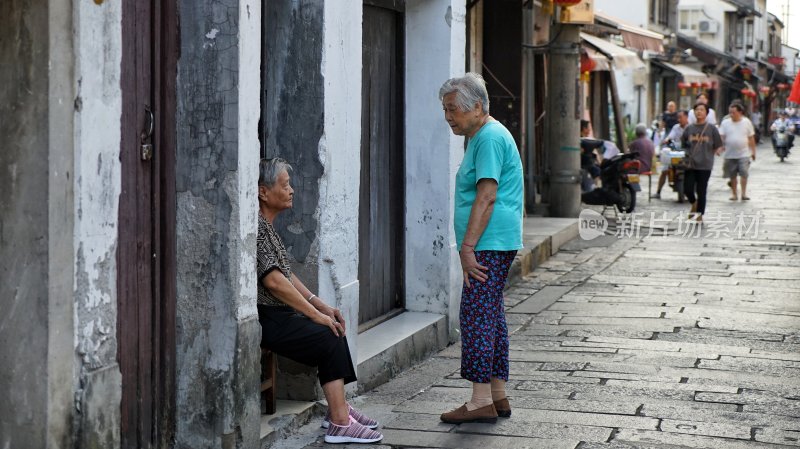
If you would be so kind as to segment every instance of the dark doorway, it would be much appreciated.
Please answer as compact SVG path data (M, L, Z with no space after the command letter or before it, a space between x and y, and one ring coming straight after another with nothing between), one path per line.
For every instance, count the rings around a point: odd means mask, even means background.
M175 272L175 92L177 53L177 6L174 0L123 1L122 26L123 46L121 83L122 91L121 145L120 152L122 187L120 198L117 262L118 270L118 359L122 377L121 448L168 448L174 432Z
M492 116L503 124L512 134L518 147L521 148L522 66L521 46L522 38L522 9L518 0L493 0L484 4L483 17L482 75L486 82L490 103L490 111Z
M401 311L404 305L404 220L405 216L404 195L405 174L404 165L403 53L404 41L404 9L402 1L394 0L380 1L374 0L364 2L363 19L361 178L359 232L359 273L360 291L359 324L362 331Z

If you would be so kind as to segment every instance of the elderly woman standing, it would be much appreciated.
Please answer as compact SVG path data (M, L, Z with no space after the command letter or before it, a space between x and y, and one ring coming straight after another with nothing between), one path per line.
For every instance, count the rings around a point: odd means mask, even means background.
M379 424L352 408L345 400L344 384L357 380L345 334L345 323L340 311L329 306L309 290L298 277L291 272L286 250L272 223L280 212L293 206L293 190L290 183L291 166L279 158L261 160L259 167L258 193L259 209L257 243L257 262L258 290L257 305L260 323L262 327L262 345L276 353L301 363L318 368L318 377L330 409L321 426L328 429L324 438L326 443L373 443L381 440L383 436L374 430Z
M461 376L473 383L472 398L459 408L441 415L441 421L457 424L468 422L496 422L497 416L510 417L511 409L504 390L509 375L508 332L505 318L503 292L509 268L517 252L522 246L523 188L523 172L520 156L513 137L505 127L489 115L489 99L483 78L472 72L463 77L450 79L444 83L439 92L446 120L454 134L467 137L469 141L462 163L456 175L454 225L463 274L463 287L460 308L460 322L462 345Z

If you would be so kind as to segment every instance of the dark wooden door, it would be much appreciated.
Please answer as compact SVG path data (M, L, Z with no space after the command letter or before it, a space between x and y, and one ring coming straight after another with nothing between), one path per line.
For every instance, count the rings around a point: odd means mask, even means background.
M405 175L404 164L403 61L403 2L396 1L373 1L365 2L363 13L361 181L359 231L359 270L360 292L359 322L363 329L403 307L404 233L404 191Z
M174 250L175 198L174 170L175 150L175 67L177 59L177 16L174 0L123 1L122 107L120 160L122 188L120 196L117 263L118 285L118 360L122 376L121 439L123 448L145 448L168 447L174 427L174 418L175 278Z

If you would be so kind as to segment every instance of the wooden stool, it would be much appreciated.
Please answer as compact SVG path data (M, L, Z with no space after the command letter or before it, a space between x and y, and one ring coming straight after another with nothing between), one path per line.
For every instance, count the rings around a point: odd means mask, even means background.
M276 410L276 363L277 363L275 354L267 348L261 348L261 384L260 388L261 394L261 399L265 405L263 411L264 414L274 414Z

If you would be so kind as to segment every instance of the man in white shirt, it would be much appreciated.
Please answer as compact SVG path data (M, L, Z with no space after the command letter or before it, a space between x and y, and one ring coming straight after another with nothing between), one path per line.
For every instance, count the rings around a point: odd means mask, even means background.
M708 114L706 119L706 123L713 125L717 125L717 120L716 115L714 110L709 107L708 110ZM700 103L708 105L708 98L705 93L701 93L696 96L696 103ZM689 110L688 120L689 124L695 124L697 121L693 109Z
M755 132L752 122L744 114L745 109L742 103L735 101L729 107L730 117L723 120L719 127L719 133L722 138L725 149L724 155L723 176L729 179L728 185L731 189L732 194L729 200L734 201L738 200L737 189L737 175L740 180L741 192L741 201L749 200L746 189L749 173L750 159L756 160Z
M674 143L679 146L684 129L688 126L688 113L684 110L677 111L677 117L678 123L673 126L663 141L664 144ZM659 199L661 198L661 191L666 181L668 174L667 168L671 163L671 159L669 155L671 149L665 145L661 150L660 156L660 160L662 168L658 183L657 192L651 197Z

